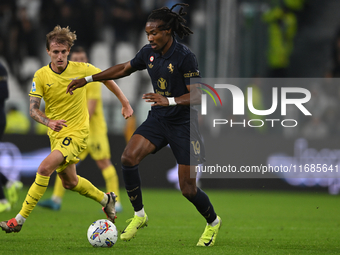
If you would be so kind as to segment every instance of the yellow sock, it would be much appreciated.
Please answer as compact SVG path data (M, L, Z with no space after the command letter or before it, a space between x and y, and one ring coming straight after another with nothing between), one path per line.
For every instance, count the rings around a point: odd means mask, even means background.
M57 175L55 181L53 192L52 196L55 197L61 198L63 197L65 193L65 189L62 184L62 182L58 174Z
M120 201L119 190L119 180L116 171L115 167L112 165L110 165L110 166L102 170L102 174L104 178L106 185L107 192L111 192L113 191L115 193L117 197L117 201Z
M21 211L18 213L21 215L25 218L27 218L45 192L47 188L49 181L50 177L48 176L43 176L37 173L36 176L34 183L33 183L28 192L24 202Z
M75 191L82 195L90 198L100 203L101 203L104 197L105 193L104 193L94 186L91 182L84 178L78 175L78 184L71 190L74 191Z

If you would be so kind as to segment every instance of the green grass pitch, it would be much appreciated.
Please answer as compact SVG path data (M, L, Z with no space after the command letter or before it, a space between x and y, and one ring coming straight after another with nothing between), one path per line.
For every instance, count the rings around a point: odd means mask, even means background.
M149 227L139 230L135 238L128 242L124 242L119 239L113 248L93 248L88 242L86 237L87 229L92 222L105 217L98 204L73 192L67 191L60 211L50 211L44 208L36 207L26 222L20 233L10 234L0 233L0 254L127 254L264 254L340 254L340 205L338 196L332 196L325 193L305 192L242 191L206 190L218 214L222 217L223 223L214 247L196 247L197 242L205 226L205 221L191 204L176 190L143 189L143 195L145 208L149 218ZM122 201L125 210L117 216L116 226L120 233L126 225L125 221L134 214L124 191L121 191ZM27 187L21 192L20 203L13 208L11 212L0 213L0 220L7 220L15 216L19 209L27 191ZM52 191L50 187L42 198L48 198Z

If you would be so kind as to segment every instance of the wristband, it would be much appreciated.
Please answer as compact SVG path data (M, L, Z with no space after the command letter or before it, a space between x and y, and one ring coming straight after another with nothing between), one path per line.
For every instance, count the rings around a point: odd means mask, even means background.
M87 83L92 82L93 82L93 78L92 75L90 76L85 77L85 79Z
M169 104L169 106L173 106L177 105L177 104L174 97L167 97Z

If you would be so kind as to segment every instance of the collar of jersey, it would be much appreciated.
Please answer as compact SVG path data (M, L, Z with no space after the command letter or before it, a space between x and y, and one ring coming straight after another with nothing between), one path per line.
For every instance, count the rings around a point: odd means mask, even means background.
M49 63L49 67L53 73L54 72L56 74L60 75L67 69L69 62L68 60L67 63L67 64L64 70L60 73L55 72L52 68L51 66L51 62Z
M165 59L168 59L173 53L175 49L177 44L177 40L174 38L173 37L173 42L171 46L167 52L162 56L159 54L159 56Z

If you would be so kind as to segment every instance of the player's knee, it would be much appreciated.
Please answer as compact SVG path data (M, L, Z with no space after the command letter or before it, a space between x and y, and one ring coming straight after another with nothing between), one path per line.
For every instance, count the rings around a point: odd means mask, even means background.
M48 165L41 163L43 164L39 164L41 165L39 166L37 171L38 173L39 174L43 176L49 176L53 173L53 169L51 172L51 170L48 166Z
M78 183L78 180L70 180L68 181L63 181L63 187L66 189L72 190Z
M135 159L134 159L133 155L129 154L131 153L125 152L124 152L121 157L121 161L122 165L129 166L133 166L137 164Z
M195 196L197 192L195 188L191 186L186 186L182 188L181 189L182 195L188 199L188 200L192 200Z

